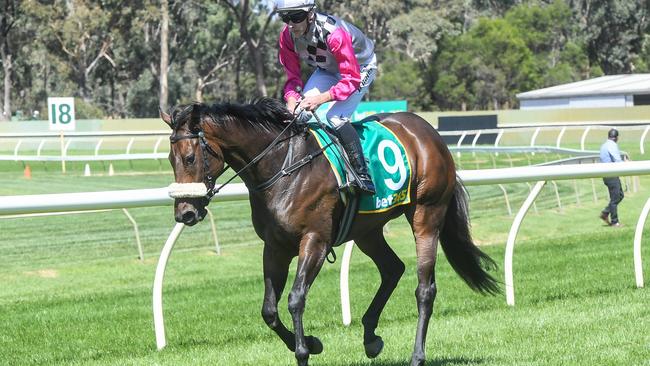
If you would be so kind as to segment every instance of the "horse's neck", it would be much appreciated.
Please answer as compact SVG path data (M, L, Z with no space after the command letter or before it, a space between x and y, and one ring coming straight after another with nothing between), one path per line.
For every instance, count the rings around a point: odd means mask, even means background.
M235 171L239 171L245 167L260 155L265 149L271 145L279 133L271 134L243 134L237 137L237 141L227 141L228 148L224 150L224 159ZM244 170L241 174L242 180L250 187L254 187L264 182L270 178L281 169L289 147L289 137L293 133L287 130L279 140L257 163L253 164ZM299 140L299 136L293 136L294 141ZM295 141L292 145L296 145Z

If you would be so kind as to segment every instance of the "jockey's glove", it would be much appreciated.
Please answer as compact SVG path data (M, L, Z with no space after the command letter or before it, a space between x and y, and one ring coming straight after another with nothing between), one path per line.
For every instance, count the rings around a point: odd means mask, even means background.
M301 124L305 124L309 122L313 116L314 115L310 112L303 109L301 110L300 110L296 118L296 122Z

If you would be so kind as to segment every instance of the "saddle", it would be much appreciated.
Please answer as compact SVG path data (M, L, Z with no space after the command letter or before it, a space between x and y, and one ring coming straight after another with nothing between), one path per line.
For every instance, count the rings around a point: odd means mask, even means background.
M357 214L367 214L385 211L396 206L410 203L410 175L411 169L404 146L394 134L380 123L378 123L389 114L375 114L352 124L359 135L365 156L368 161L368 167L376 188L375 195L359 195L356 190L351 189L351 184L356 177L343 148L330 127L322 123L309 123L309 131L316 139L329 163L333 173L337 179L340 194L345 206L345 211L342 217L334 246L340 245L346 238Z

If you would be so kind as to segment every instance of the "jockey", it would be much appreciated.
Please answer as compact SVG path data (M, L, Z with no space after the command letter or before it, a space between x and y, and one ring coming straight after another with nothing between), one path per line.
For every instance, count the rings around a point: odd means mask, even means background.
M344 148L356 173L360 179L359 188L363 193L374 194L375 188L370 176L357 133L350 123L350 118L375 77L377 68L373 42L364 35L359 29L337 17L316 12L314 0L276 0L275 10L286 25L282 29L279 40L279 61L283 65L287 78L283 92L289 110L298 112L302 109L313 112L323 103L334 101L326 116L329 123L334 129ZM314 70L304 86L301 77L300 59ZM299 91L304 91L302 97Z

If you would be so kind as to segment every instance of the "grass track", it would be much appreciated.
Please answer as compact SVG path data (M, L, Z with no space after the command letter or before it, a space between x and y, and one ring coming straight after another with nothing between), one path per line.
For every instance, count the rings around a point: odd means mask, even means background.
M0 220L0 365L293 365L293 356L264 324L259 314L262 300L261 246L251 229L246 201L213 206L224 254L216 257L210 247L209 228L206 223L185 231L171 259L165 282L165 312L169 347L162 352L155 351L151 305L151 288L157 255L174 222L169 207L132 210L139 223L147 258L143 264L137 260L131 228L119 211L81 215ZM560 184L564 210L557 210L553 192L547 189L538 200L539 213L530 212L518 237L514 266L517 307L507 308L503 296L485 297L472 293L452 271L441 253L437 273L439 291L429 332L427 365L650 365L650 296L647 289L634 289L631 243L636 219L650 191L650 181L643 177L641 192L628 194L620 207L622 221L628 225L619 230L603 227L595 216L605 203L604 187L598 182L599 202L592 202L590 182L580 182L581 204L576 206L572 184ZM379 333L387 343L383 354L372 362L363 355L360 319L380 280L373 264L357 251L353 257L351 281L353 324L347 328L341 325L338 287L339 263L325 266L310 293L304 322L308 333L321 337L326 351L311 359L313 365L369 365L390 366L407 364L411 353L417 312L413 292L416 284L414 248L409 229L402 219L390 225L387 239L407 265L407 271L381 318ZM33 180L25 180L17 167L0 168L0 195L159 187L169 183L171 175L155 163L138 167L145 175L106 177L80 177L81 166L64 176L52 168L35 167ZM474 237L497 262L502 264L505 238L513 218L507 216L499 190L487 187L470 187ZM507 185L515 211L526 196L526 185ZM650 272L650 250L646 244L643 252L646 283ZM285 294L279 306L284 322L289 321ZM496 277L502 279L502 266Z

